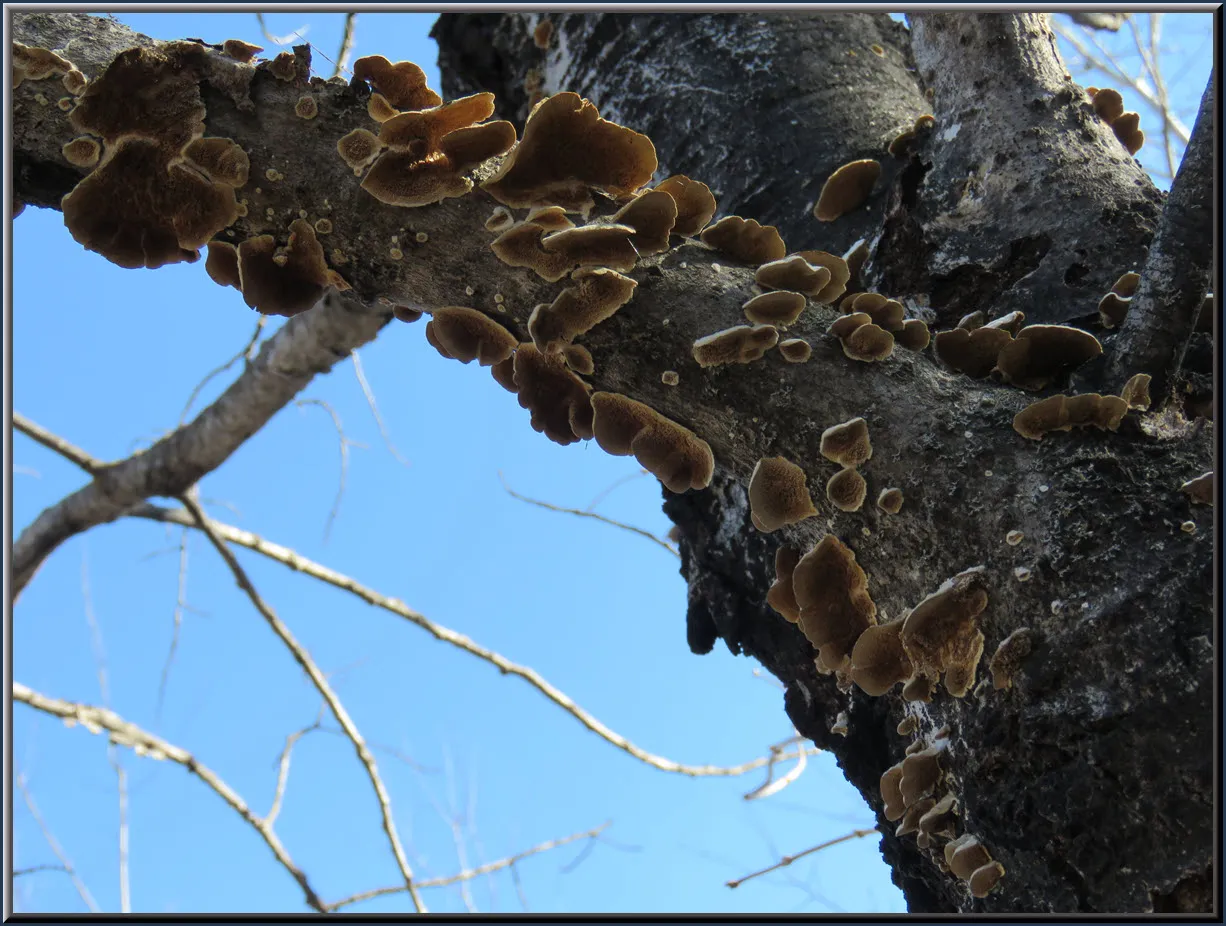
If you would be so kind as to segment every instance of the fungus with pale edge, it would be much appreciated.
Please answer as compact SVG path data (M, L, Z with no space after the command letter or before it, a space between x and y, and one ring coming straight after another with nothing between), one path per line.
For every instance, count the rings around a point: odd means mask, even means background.
M1111 122L1112 131L1131 156L1135 155L1144 145L1145 137L1144 131L1139 128L1139 114L1135 112L1126 112Z
M826 487L826 497L837 508L845 512L853 512L859 510L865 500L867 492L867 485L865 480L855 469L847 468L837 473L828 480Z
M396 109L381 93L373 92L367 102L367 112L372 120L382 124L401 114L400 110Z
M919 723L918 718L913 714L909 714L896 726L896 731L900 736L904 736L914 732L918 729Z
M810 296L816 296L831 282L832 276L828 267L811 264L800 255L795 254L761 265L755 273L755 282L764 288L774 290L786 290Z
M843 353L850 359L862 362L875 362L884 360L892 355L895 342L892 333L871 322L857 327L842 341Z
M605 267L624 272L632 270L638 258L638 253L631 241L636 231L631 226L611 224L593 224L554 232L540 239L543 250L547 253L557 253L565 256L568 270L576 265Z
M813 213L819 221L830 222L862 205L868 198L881 172L880 163L872 159L863 159L843 165L831 174L823 186Z
M505 206L497 206L484 224L487 230L493 232L501 232L508 228L515 222L512 213Z
M763 226L754 219L746 219L731 214L705 228L699 236L702 241L712 248L738 261L759 265L782 259L786 254L786 247L775 226Z
M778 290L757 295L745 302L742 308L747 319L752 322L785 328L796 322L806 306L806 299L801 293L784 290Z
M809 492L805 473L799 466L783 457L762 457L755 466L750 479L748 493L752 523L760 531L768 533L818 514Z
M703 337L692 344L692 357L703 367L736 363L748 363L761 359L767 351L778 343L778 330L770 325L742 326L725 329Z
M986 897L994 888L1005 873L1003 865L997 861L992 861L974 871L968 881L972 896L980 899Z
M1071 426L1065 401L1066 397L1062 395L1055 395L1031 404L1014 416L1012 426L1017 433L1026 438L1036 440L1042 439L1045 434L1055 430L1069 430Z
M1028 626L1016 629L1000 642L989 662L989 670L992 676L994 688L998 690L1012 688L1013 678L1024 658L1030 653L1032 646L1031 632Z
M800 610L796 600L792 582L793 572L800 559L800 552L791 546L781 546L775 553L775 579L767 593L767 604L791 623L798 623L800 616Z
M562 352L568 367L580 375L591 375L594 371L594 360L589 350L584 346L577 344L565 344Z
M551 350L573 340L609 318L631 299L637 285L636 281L609 268L588 269L583 268L570 275L574 283L563 290L552 303L536 305L528 321L528 331L539 350Z
M961 880L967 881L977 869L991 862L991 856L976 836L969 834L965 834L950 842L945 848L944 855L951 872Z
M906 756L902 763L902 776L898 786L905 806L909 808L932 793L941 777L941 769L938 757L944 750L944 745L935 744Z
M898 827L895 831L895 835L899 837L918 832L918 820L936 804L934 798L922 798L913 804L909 805L904 812Z
M518 388L515 382L514 375L514 356L506 360L491 366L491 373L496 382L506 390L514 394L518 392Z
M318 234L331 234L333 227L331 220L322 217L314 222L314 227L317 233Z
M1128 271L1121 275L1115 282L1109 291L1123 298L1130 298L1134 295L1140 280L1140 275L1132 271Z
M986 313L982 310L975 310L963 316L959 321L955 327L962 330L972 331L984 326L986 319Z
M608 453L623 456L633 454L641 465L658 478L670 492L679 493L691 489L703 489L710 484L714 470L714 459L709 445L690 430L660 414L646 405L622 395L598 391L592 396L593 428L598 445Z
M240 287L247 305L266 315L292 316L308 310L316 304L329 286L348 288L335 272L328 269L323 250L310 223L300 217L291 223L288 245L280 256L285 258L283 263L276 260L277 252L276 239L271 235L262 235L245 240L238 247Z
M990 322L983 326L990 329L999 329L1008 331L1011 335L1016 335L1021 328L1025 318L1025 314L1020 311L1013 311Z
M237 189L246 185L249 174L250 164L248 155L237 143L227 138L210 137L193 139L182 151L182 156L185 161L198 169L215 183L226 184Z
M313 120L318 114L318 104L315 98L309 95L302 95L295 104L295 114L299 117L305 120Z
M514 335L501 325L481 312L468 307L448 306L433 310L426 327L427 339L446 356L466 364L476 359L481 366L490 366L503 361L511 357L518 343Z
M398 304L394 304L392 308L393 316L398 320L405 323L413 323L419 320L424 313L420 310L414 309L410 307ZM431 340L428 334L426 339Z
M926 348L930 342L932 336L926 323L919 319L905 319L901 328L893 333L896 345L912 351L920 351Z
M13 88L19 87L24 80L41 80L55 75L64 74L74 69L73 64L59 55L47 49L27 46L22 43L12 41Z
M593 410L590 387L576 376L567 366L561 354L549 354L538 350L532 342L520 344L514 354L514 381L520 405L531 412L531 427L551 440L564 446L593 436ZM500 376L497 365L493 369L496 380Z
M342 158L355 172L359 172L371 163L381 152L382 146L377 136L365 129L356 128L337 141L337 150Z
M352 71L354 80L366 81L384 97L392 107L401 110L420 110L438 106L442 101L440 96L428 87L424 71L413 62L403 61L393 64L383 56L375 55L357 59L353 65Z
M1091 98L1094 111L1098 117L1109 124L1124 113L1124 107L1121 94L1116 90L1109 88L1100 89L1094 88L1087 88L1087 92ZM1089 93L1089 89L1094 89L1095 93Z
M970 331L960 327L936 333L933 339L934 350L939 358L953 370L976 379L986 378L995 366L1003 348L1014 341L1014 337L1009 331L999 328L980 327Z
M216 283L222 286L230 286L241 292L238 264L238 252L236 246L227 242L219 241L209 241L207 248L207 255L205 265L206 274Z
M866 419L857 417L823 430L820 443L820 453L827 459L841 466L851 468L860 465L872 458L872 448Z
M612 216L612 223L632 227L635 233L630 240L639 255L646 255L668 251L670 234L674 227L678 215L677 202L665 191L657 189L644 191Z
M101 153L101 148L97 140L89 136L81 136L63 145L62 153L65 159L71 164L78 167L92 167L97 164Z
M995 371L999 373L1003 381L1027 390L1041 390L1054 380L1102 353L1102 345L1094 336L1077 328L1055 325L1033 325L1021 329L1015 338L1004 345L997 356Z
M816 303L830 305L846 292L851 276L851 271L847 261L842 257L820 250L805 250L797 252L792 256L799 256L810 264L828 269L831 275L830 282L813 297Z
M904 498L901 489L894 487L890 487L882 490L877 499L877 506L882 510L889 514L897 514L900 510L902 506Z
M1098 305L1099 319L1102 326L1109 329L1117 327L1122 323L1126 316L1132 299L1118 295L1114 292L1109 292L1102 297Z
M533 32L533 40L536 47L543 50L548 49L553 31L553 24L549 19L545 19L537 24Z
M516 136L514 126L508 121L501 120L455 129L443 137L439 144L439 151L451 161L453 169L459 172L465 172L493 157L503 154L515 144Z
M889 623L870 626L858 638L851 652L851 678L869 696L885 695L895 684L904 681L912 675L912 666L902 647L900 636L902 621L896 620Z
M902 775L902 765L900 763L887 769L880 777L879 790L884 803L883 814L888 822L895 822L904 815L905 809L899 785Z
M481 184L483 188L502 204L520 208L552 203L586 215L594 205L590 190L595 187L614 197L629 195L649 181L657 166L656 150L648 137L600 117L594 104L572 92L562 92L545 99L533 109L526 121L522 139L510 152L495 175Z
M268 68L278 80L289 82L294 81L297 75L296 54L286 51L279 54L268 64Z
M803 363L808 361L812 354L812 348L808 342L799 338L794 338L780 341L777 348L785 360L790 363Z
M952 836L954 829L954 820L957 806L956 797L952 792L937 801L935 805L922 815L917 822L919 831L930 836Z
M827 332L842 341L860 326L870 323L870 317L865 313L854 313L837 318L831 325Z
M692 237L698 234L710 221L716 210L716 201L709 187L702 182L693 180L683 175L673 175L656 185L655 190L666 192L674 199L678 210L672 233L681 236Z
M960 573L944 582L938 590L924 599L905 617L901 635L903 645L918 675L934 681L945 672L944 684L951 696L963 698L973 684L975 669L984 648L984 637L976 625L976 619L987 606L988 594L982 587L983 567L975 567Z
M84 90L87 85L88 80L83 73L75 68L73 68L62 76L62 84L67 91L74 96L79 96Z
M869 315L871 322L891 333L902 329L904 310L901 303L877 293L865 292L856 296L849 304L845 301L841 308L844 314L864 313Z
M817 664L819 668L831 672L846 668L850 661L850 652L861 633L876 622L876 607L868 592L866 575L856 561L855 555L837 536L826 534L798 563L792 574L793 589L800 612L799 626L811 644L819 650Z
M855 281L859 285L860 273L869 256L869 250L867 240L862 238L854 242L841 258L847 266L849 274L849 281Z
M902 696L905 701L914 701L931 702L936 684L926 676L916 676L906 682L902 691Z
M224 55L244 64L248 64L265 48L236 39L228 39L223 42L222 49Z
M661 375L661 381L664 385L675 386L679 384L679 375L676 371L666 370Z
M1195 504L1213 505L1214 481L1214 472L1210 471L1182 484L1179 490L1187 495L1191 502Z

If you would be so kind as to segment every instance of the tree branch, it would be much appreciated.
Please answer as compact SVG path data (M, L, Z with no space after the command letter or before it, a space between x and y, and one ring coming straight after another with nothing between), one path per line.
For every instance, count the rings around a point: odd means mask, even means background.
M29 871L57 868L67 873L79 895L92 914L101 912L99 906L71 863L65 852L54 837L30 794L24 774L18 773L15 777L15 782L22 795L28 809L52 851L60 861L60 866L37 866ZM13 689L16 698L16 682Z
M839 837L826 841L796 854L782 857L779 862L755 872L727 882L727 887L734 889L749 880L779 869L789 866L801 858L833 846L850 840L864 837L879 832L875 827L864 829L858 829Z

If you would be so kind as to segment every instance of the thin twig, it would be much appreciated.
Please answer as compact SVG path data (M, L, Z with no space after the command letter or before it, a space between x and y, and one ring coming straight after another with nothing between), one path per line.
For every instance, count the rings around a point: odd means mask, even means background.
M13 427L33 440L64 457L91 475L97 474L106 465L101 461L91 456L81 449L38 425L19 412L13 411Z
M297 400L294 404L300 407L311 405L321 407L328 413L332 420L338 436L341 459L341 469L338 490L333 505L330 510L323 535L324 544L327 543L334 522L338 514L346 487L349 458L348 449L350 445L359 446L365 449L365 445L352 441L346 436L341 419L333 407L324 400L310 398Z
M187 541L189 532L184 528L180 536L178 577L176 603L173 614L172 640L160 675L155 712L155 726L160 727L162 712L171 668L176 654L180 636L183 614L186 608L186 585L188 554Z
M243 359L249 359L267 320L267 316L262 315L258 318L255 329L244 347L222 365L211 370L192 390L179 417L177 426L182 427L193 404L202 390L211 380L230 369L234 364Z
M112 744L132 747L138 754L154 759L168 759L182 766L198 778L240 815L258 833L280 863L300 885L310 906L318 912L327 912L324 904L310 885L306 875L297 868L272 828L252 812L244 800L217 775L187 751L128 722L111 710L86 704L47 697L18 682L12 682L12 698L41 711L82 726L92 732L109 731ZM67 868L72 868L54 844L53 849ZM97 907L90 898L87 902L92 910L97 913ZM18 784L24 789L23 779Z
M244 569L215 528L211 520L190 496L184 494L178 498L229 568L239 586L308 676L351 742L370 779L380 808L384 830L416 912L426 912L413 879L413 875L392 816L390 797L379 774L374 758L357 728L333 690L306 650L293 636L287 627L259 594Z
M46 871L57 871L67 873L71 870L62 865L43 864L14 870L13 875L15 877Z
M267 27L262 13L257 12L256 14L259 25L264 38L271 43L275 45L282 46L287 45L303 37L309 29L309 25L305 25L291 33L280 37L272 35Z
M854 839L863 838L879 831L875 828L858 829L844 835L809 848L793 855L783 856L780 861L768 867L737 879L726 882L727 887L736 888L747 881L768 873L790 865L794 862L806 856L844 842Z
M510 488L501 470L498 474L504 490L515 499L555 512L571 514L579 517L590 518L620 529L636 534L652 541L662 547L675 556L680 556L679 551L665 540L648 531L604 516L590 511L558 506L547 502L522 495Z
M59 860L62 868L70 877L79 895L92 913L102 912L93 896L77 873L64 851L50 830L38 809L28 788L24 773L17 773L15 777L15 783L22 794L27 807L52 851ZM17 697L16 684L14 682L14 697Z
M800 777L806 767L808 753L805 749L800 751L796 763L788 772L777 779L774 778L774 771L777 760L775 757L782 755L786 746L805 741L803 736L798 734L770 747L772 759L767 768L766 782L742 796L747 801L767 798L780 792Z
M649 473L644 469L639 469L638 471L619 478L598 493L589 503L584 510L591 513L596 508L597 504L622 485L630 481L641 478Z
M354 26L357 13L349 11L346 15L343 30L342 39L334 71L333 77L341 76L342 72L348 70L348 62L353 50L355 34Z
M289 734L278 759L278 777L271 806L265 817L266 826L273 826L281 808L287 783L292 749L299 739L308 734L321 728L324 705L321 703L320 709L313 723Z
M354 349L351 353L354 371L361 389L378 427L381 436L388 450L396 460L406 466L410 465L408 460L402 455L394 445L381 415L373 392L365 376L363 367L358 350Z
M544 842L514 855L448 876L418 882L417 887L424 888L444 887L471 880L492 872L511 867L526 858L583 839L595 839L611 824L607 822L591 830ZM353 904L383 896L402 892L406 889L402 885L376 889L356 894L329 905L327 911L332 912Z

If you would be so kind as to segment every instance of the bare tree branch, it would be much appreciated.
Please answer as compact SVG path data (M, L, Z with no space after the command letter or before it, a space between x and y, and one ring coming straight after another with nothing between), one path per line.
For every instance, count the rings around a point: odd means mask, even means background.
M321 703L320 709L313 723L289 734L278 760L278 777L271 806L265 818L266 825L273 826L279 814L282 804L287 783L292 749L299 739L308 734L321 728L324 705Z
M847 841L867 836L878 832L876 827L864 829L858 829L839 837L826 841L796 854L784 856L775 864L737 879L731 880L726 883L729 888L736 888L747 881L776 870L789 866L796 861L806 856Z
M90 911L94 913L101 912L100 908L90 892L72 865L66 854L50 830L38 809L28 788L25 775L19 772L15 776L15 782L22 795L27 807L52 851L61 862L59 868L69 875L78 893ZM17 684L14 682L14 697L17 697ZM40 870L51 866L40 866L32 870Z
M13 411L13 427L42 445L64 457L92 475L98 472L106 466L104 462L89 455L85 451L34 423L19 412Z
M356 12L348 12L345 17L342 39L335 66L333 77L341 76L343 72L348 71L348 64L354 45Z
M385 833L415 909L419 913L426 912L414 882L411 868L402 846L392 815L390 799L370 750L342 704L306 650L293 636L287 627L259 594L250 579L208 517L192 498L185 494L178 498L230 569L237 583L306 673L352 743L373 787L379 806Z
M218 795L258 833L280 863L300 885L310 906L320 912L327 912L326 907L311 886L305 874L297 868L271 827L252 812L244 800L217 775L187 751L128 722L111 710L86 704L47 697L18 682L13 682L12 695L14 699L42 712L57 716L74 725L78 723L92 732L109 731L111 743L132 748L138 753L154 759L167 758L187 769ZM65 867L72 868L60 851L56 851ZM93 912L99 912L91 897L87 902Z
M179 428L185 423L187 415L199 394L208 383L217 376L228 370L241 359L250 360L251 354L267 321L267 316L259 316L255 328L247 343L235 354L224 363L210 371L192 390L178 420Z
M278 46L283 46L291 44L303 38L309 30L309 25L305 25L290 33L284 36L275 36L269 30L265 22L263 13L257 12L256 15L262 34L266 41Z
M398 450L393 443L382 417L374 394L365 376L363 367L359 352L356 348L351 354L356 378L374 418L380 433L388 450L397 461L407 466L409 462Z

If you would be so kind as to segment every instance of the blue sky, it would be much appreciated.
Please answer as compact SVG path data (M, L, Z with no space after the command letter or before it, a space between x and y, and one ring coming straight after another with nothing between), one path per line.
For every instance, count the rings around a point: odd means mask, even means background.
M199 488L212 516L293 548L536 670L607 724L647 750L685 763L738 765L792 734L778 687L720 644L706 657L693 656L685 645L685 587L675 558L653 543L595 522L533 508L504 493L498 472L520 493L579 508L625 477L596 510L660 534L668 530L655 480L589 442L559 448L531 430L526 412L481 369L442 359L423 339L424 324L395 324L359 353L399 459L385 445L349 361L312 383L300 398L326 402L341 420L349 445L345 492L328 536L324 536L342 472L338 436L329 412L318 404L289 405ZM237 555L265 598L316 658L375 752L411 862L420 878L445 875L613 821L577 866L582 843L527 859L516 867L531 912L900 912L906 909L871 836L842 844L730 891L723 883L875 820L829 756L815 756L797 782L767 801L742 800L763 776L689 779L647 767L593 735L528 685L355 598L241 549ZM179 531L140 520L96 527L58 549L13 611L13 678L51 697L102 703L86 600L100 629L113 710L192 752L263 814L270 804L285 736L315 720L319 699L200 534L187 537L186 608L164 708L157 711L157 690L171 640L179 581ZM124 457L176 425L192 387L249 340L257 319L235 291L212 285L200 264L125 272L73 244L58 212L30 208L14 225L13 408L103 460ZM182 767L119 752L129 780L131 909L148 913L304 911L300 889L239 817ZM323 731L302 738L295 750L277 833L326 901L398 882L373 794L348 742ZM104 911L118 910L116 777L103 739L17 704L13 710L14 760L49 828ZM14 526L17 531L85 480L75 468L20 434L14 437ZM354 52L415 60L439 87L429 14L362 13ZM1171 90L1190 127L1212 56L1208 19L1167 15L1167 35L1186 71ZM148 14L117 18L157 38L261 39L254 14ZM431 911L522 911L515 883L507 872L424 894ZM18 911L83 912L85 906L65 874L51 870L17 878L14 899ZM344 15L306 12L267 15L274 36L307 27L305 38L334 58ZM19 791L14 796L14 868L57 863ZM364 912L406 911L408 898L398 894L350 908ZM206 386L194 409L220 394L233 370ZM448 817L461 819L459 848Z

